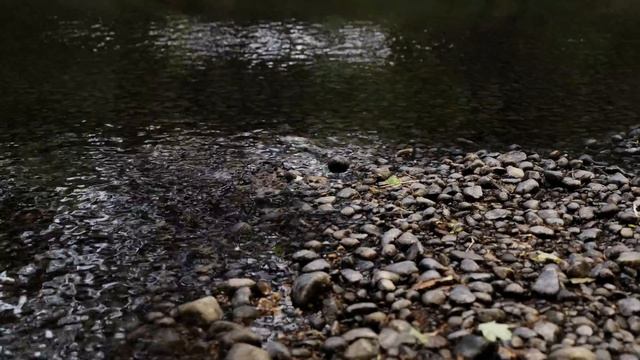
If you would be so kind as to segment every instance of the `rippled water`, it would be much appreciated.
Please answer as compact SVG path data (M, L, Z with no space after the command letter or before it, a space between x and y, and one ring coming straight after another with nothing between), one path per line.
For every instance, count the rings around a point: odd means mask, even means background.
M225 236L230 225L255 210L244 192L258 161L277 161L279 154L268 147L277 135L299 135L342 143L367 135L376 143L413 141L447 145L461 137L483 146L502 147L517 142L526 147L580 150L587 138L605 139L608 134L639 122L640 7L633 1L445 2L258 2L174 1L169 3L133 1L72 2L66 1L2 2L0 8L0 218L0 354L27 353L45 358L106 357L112 341L120 338L154 295L175 303L202 293L192 269L213 262L216 274L225 271L225 258L239 246Z

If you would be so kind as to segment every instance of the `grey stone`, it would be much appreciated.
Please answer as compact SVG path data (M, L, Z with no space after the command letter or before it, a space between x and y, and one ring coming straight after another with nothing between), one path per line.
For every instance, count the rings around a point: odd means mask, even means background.
M363 338L356 341L350 345L348 347L344 353L344 359L360 360L371 359L377 357L379 351L377 342L374 342L368 339Z
M463 193L466 197L474 200L478 200L482 198L483 194L483 191L481 187L477 185L467 187L463 189Z
M185 317L195 317L198 321L209 324L222 318L223 312L216 299L212 296L208 296L182 305L178 306L178 315Z
M512 212L506 209L492 209L494 210L490 210L485 213L485 218L488 220L495 220L502 219L508 217L511 213Z
M302 272L310 272L325 271L329 270L331 266L330 265L325 259L317 259L312 261L307 264L302 268Z
M547 265L540 274L535 282L532 287L532 290L537 293L544 296L555 296L560 290L559 270L557 266L552 264L553 265Z
M468 304L472 303L476 300L476 296L471 292L467 286L461 285L456 285L451 291L449 295L450 300L458 304Z
M523 194L529 193L538 189L539 188L539 184L536 180L532 179L528 179L519 183L516 188L516 193Z
M624 299L619 300L617 304L619 312L624 316L627 317L640 312L640 299L629 297Z
M547 227L538 225L536 226L532 226L529 230L529 232L539 237L550 237L554 235L554 231Z
M412 274L418 272L418 269L414 261L404 261L388 265L388 266L384 267L384 270L392 272L401 275L407 276Z
M595 354L590 350L584 347L565 347L560 349L553 351L549 356L548 360L596 360L597 358Z

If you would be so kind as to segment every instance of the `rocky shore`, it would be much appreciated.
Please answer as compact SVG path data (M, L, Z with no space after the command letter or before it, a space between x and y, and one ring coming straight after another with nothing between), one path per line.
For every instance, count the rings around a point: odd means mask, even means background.
M640 355L640 235L635 201L640 195L640 179L632 170L596 161L589 154L573 158L557 150L543 155L514 148L504 152L433 149L418 145L380 150L365 155L327 154L324 168L313 167L303 161L289 161L313 151L313 146L296 144L274 172L280 181L270 189L260 188L254 195L260 215L234 226L233 232L248 236L271 234L284 240L283 257L289 263L290 279L277 286L241 269L229 269L207 296L176 307L148 312L146 324L127 335L129 343L144 340L154 356L176 357L189 353L229 359L341 358L348 359L398 358L447 359L639 359ZM256 321L281 316L291 318L295 326L268 333L256 332ZM618 154L631 147L639 132L614 136ZM635 153L630 149L626 165Z

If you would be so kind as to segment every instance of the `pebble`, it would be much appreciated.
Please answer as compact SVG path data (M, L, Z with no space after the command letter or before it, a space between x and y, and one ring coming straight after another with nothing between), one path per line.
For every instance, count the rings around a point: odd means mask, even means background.
M450 293L449 297L454 303L461 304L468 304L472 303L476 300L476 296L469 290L469 288L463 285L458 285L453 288Z
M227 360L270 360L269 354L264 350L255 346L243 343L237 343L231 347L225 358Z
M378 356L379 351L379 347L377 342L372 341L368 339L359 339L348 346L348 347L344 353L344 358L347 359L361 360L368 359L372 359Z
M557 294L560 290L559 270L556 265L552 264L545 267L533 285L532 290L537 293L544 296L553 296Z
M597 358L595 354L590 350L584 347L566 347L554 351L550 354L548 360L596 360Z

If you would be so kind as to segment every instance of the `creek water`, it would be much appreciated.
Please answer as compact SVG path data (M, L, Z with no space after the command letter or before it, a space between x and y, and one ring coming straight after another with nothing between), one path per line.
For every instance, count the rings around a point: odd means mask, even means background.
M529 148L579 151L587 138L606 139L606 135L637 123L640 110L640 6L632 1L426 1L422 2L342 1L279 2L267 1L115 1L82 2L63 0L0 3L0 279L0 354L63 359L108 356L111 340L121 338L145 301L164 292L181 293L170 299L178 301L198 293L198 285L187 269L218 260L217 271L225 270L225 257L236 245L221 240L229 226L252 210L240 187L260 161L278 158L278 152L268 150L271 137L293 135L345 144L355 137L369 136L377 142L449 144L463 138L480 146L500 148L516 142Z

